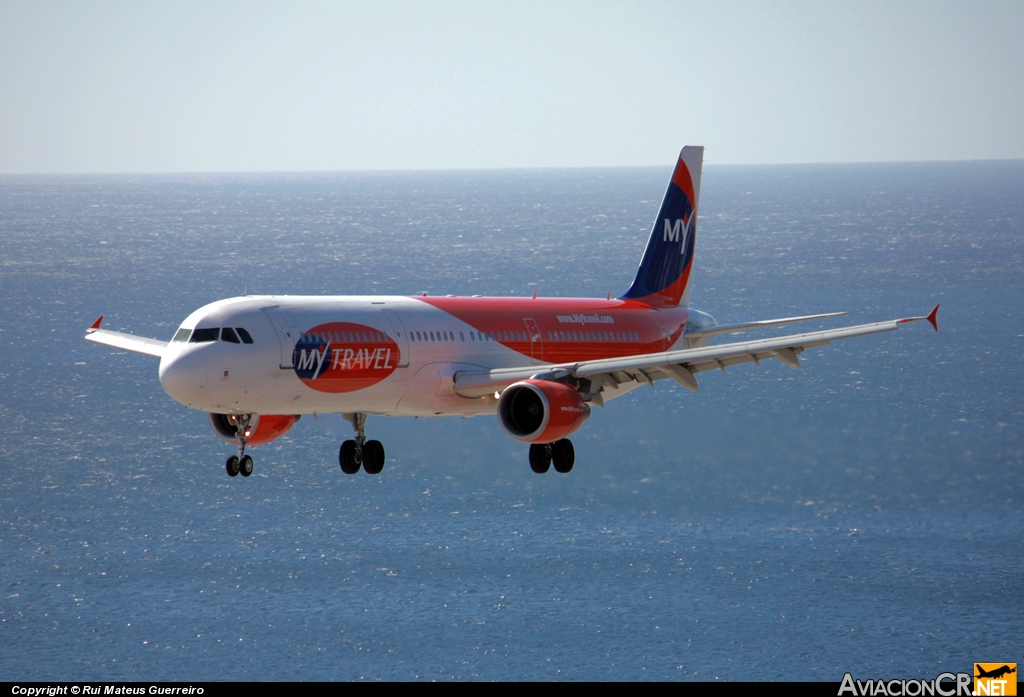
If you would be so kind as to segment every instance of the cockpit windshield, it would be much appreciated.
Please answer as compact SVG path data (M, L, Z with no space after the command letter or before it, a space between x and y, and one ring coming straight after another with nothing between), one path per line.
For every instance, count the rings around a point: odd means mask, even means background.
M180 328L172 340L176 342L202 343L220 341L237 344L254 344L253 339L247 330L241 327L225 327L221 328L200 328L192 329Z
M189 343L200 343L216 341L220 333L220 328L196 328L192 333L189 339Z

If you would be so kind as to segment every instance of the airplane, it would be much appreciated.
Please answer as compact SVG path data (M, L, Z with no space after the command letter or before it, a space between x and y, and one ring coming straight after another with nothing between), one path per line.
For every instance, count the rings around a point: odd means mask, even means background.
M251 476L254 463L246 448L266 444L287 433L303 414L341 413L356 434L339 447L339 465L344 474L380 474L385 462L384 446L366 437L367 416L460 416L495 415L506 434L529 445L529 464L535 473L572 471L576 455L569 436L582 427L592 409L641 386L667 378L697 393L699 372L772 359L797 368L803 351L839 340L895 330L906 324L927 320L937 330L937 304L931 314L813 332L712 345L718 335L844 316L838 312L727 324L689 306L704 147L687 145L681 151L632 285L620 298L558 298L534 297L386 296L241 296L213 302L189 314L168 342L101 329L102 315L86 330L87 341L159 358L159 380L166 393L183 405L206 412L214 434L238 449L224 464L229 476Z

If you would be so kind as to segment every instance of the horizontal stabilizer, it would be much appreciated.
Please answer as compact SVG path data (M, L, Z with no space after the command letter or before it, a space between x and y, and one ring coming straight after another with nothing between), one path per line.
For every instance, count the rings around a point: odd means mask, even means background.
M141 337L129 334L100 329L99 327L102 321L102 316L88 328L85 336L86 340L111 347L160 358L167 346L168 342L150 338Z
M752 329L776 326L813 320L844 316L849 314L845 312L830 313L757 321L725 325L720 325L698 331L686 332L685 336L689 339L694 339L726 333L738 332Z

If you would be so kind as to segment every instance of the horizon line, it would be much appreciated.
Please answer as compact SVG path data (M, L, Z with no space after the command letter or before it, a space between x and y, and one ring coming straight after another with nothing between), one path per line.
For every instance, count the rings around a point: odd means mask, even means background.
M489 167L383 168L325 169L266 169L232 170L227 169L135 170L90 171L84 170L60 171L0 171L0 177L35 176L97 176L144 175L152 176L169 175L254 175L307 174L382 174L460 172L532 171L638 169L661 169L674 167L674 162L667 164L643 165L588 165ZM954 164L979 163L1001 163L1024 162L1022 157L984 158L905 160L808 161L760 163L704 163L704 168L735 167L753 168L762 167L789 167L812 166Z

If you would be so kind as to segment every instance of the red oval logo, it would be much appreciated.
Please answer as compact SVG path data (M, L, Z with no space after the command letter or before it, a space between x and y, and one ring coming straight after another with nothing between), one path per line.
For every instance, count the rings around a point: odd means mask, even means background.
M385 333L368 326L345 322L333 322L319 325L308 330L300 338L293 351L293 364L295 372L302 382L312 389L327 393L340 393L356 391L373 385L387 378L398 366L400 354L399 347L392 338Z

